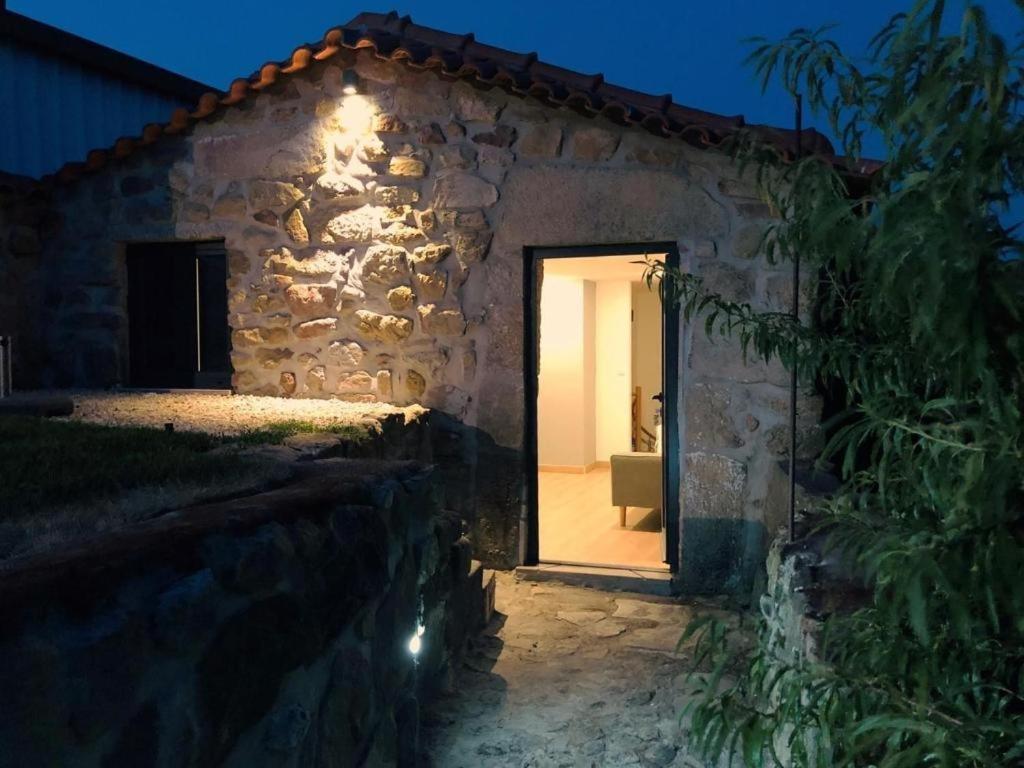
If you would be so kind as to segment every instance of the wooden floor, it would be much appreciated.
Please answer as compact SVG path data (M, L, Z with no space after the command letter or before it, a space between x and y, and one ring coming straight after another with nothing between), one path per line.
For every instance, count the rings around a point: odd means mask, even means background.
M619 527L619 509L611 504L611 474L609 468L597 468L585 474L538 472L540 560L663 569L668 567L662 560L660 511L632 507L628 508L625 528Z

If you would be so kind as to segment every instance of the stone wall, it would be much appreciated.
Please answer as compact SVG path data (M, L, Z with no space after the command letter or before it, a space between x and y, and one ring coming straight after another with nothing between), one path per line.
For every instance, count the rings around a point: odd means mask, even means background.
M74 184L56 184L53 193L58 219L53 234L44 241L43 275L47 298L39 313L46 335L47 365L40 375L44 387L106 387L127 384L127 303L124 255L126 243L175 240L172 200L174 193L168 181L169 171L176 159L188 153L184 142L166 139Z
M24 389L39 387L39 375L45 364L43 357L44 346L37 314L44 301L44 284L41 267L42 245L53 226L53 214L48 193L31 180L0 174L0 335L15 336L13 375L15 386Z
M780 529L776 534L770 547L767 562L767 590L760 598L760 610L765 624L762 634L762 640L773 659L790 664L821 662L818 653L822 622L811 616L804 589L808 585L801 557L788 547L788 531ZM774 738L774 748L782 764L788 764L792 749L791 732L787 730Z
M724 155L507 94L499 89L484 91L362 53L354 61L363 92L344 96L339 66L319 64L198 125L183 139L167 139L59 192L65 223L52 248L64 261L51 282L61 290L48 325L61 358L49 373L54 383L111 384L124 380L125 323L118 241L224 238L228 252L234 388L242 393L420 404L449 415L472 433L464 445L490 445L521 467L524 417L522 270L524 246L677 242L685 265L726 296L776 310L788 307L788 273L767 263L757 248L771 213ZM679 378L683 468L682 585L693 592L743 588L764 560L765 527L785 509L777 461L786 454L787 377L780 365L744 360L738 345L707 342L702 333L683 327ZM523 483L502 470L483 484L503 518L491 519L506 562L517 560ZM817 422L819 404L805 396L801 415L809 432ZM465 461L488 473L490 462L466 447Z
M777 666L806 664L821 665L830 663L824 643L826 618L833 615L846 615L872 602L873 592L852 560L841 555L829 540L829 533L818 526L821 520L813 513L799 520L798 531L815 531L790 543L787 529L779 529L771 545L767 561L767 589L760 599L760 609L764 622L762 640ZM782 764L788 764L793 745L791 730L775 735L775 750ZM804 728L804 750L812 755L818 747L818 732Z
M817 637L821 623L810 616L810 607L804 590L808 586L801 556L788 548L788 531L782 529L777 532L770 548L767 563L767 590L760 600L760 610L767 624L767 630L770 646L782 658L804 658L810 661L817 661Z
M32 766L312 766L415 765L419 701L445 686L468 635L484 621L486 607L480 565L473 562L457 516L442 511L438 475L415 464L333 460L302 482L254 497L174 513L81 546L76 550L10 564L0 578L0 692L5 714L0 720L0 764ZM417 664L408 645L421 620L425 629Z

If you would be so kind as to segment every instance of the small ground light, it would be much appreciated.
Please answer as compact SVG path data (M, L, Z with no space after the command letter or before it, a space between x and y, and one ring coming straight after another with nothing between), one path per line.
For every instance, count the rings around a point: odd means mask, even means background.
M342 74L342 89L344 94L349 95L356 95L359 91L359 82L357 73L351 69L347 69Z
M414 656L418 655L422 648L422 637L425 632L425 628L421 623L417 627L416 631L409 641L408 646L410 653Z

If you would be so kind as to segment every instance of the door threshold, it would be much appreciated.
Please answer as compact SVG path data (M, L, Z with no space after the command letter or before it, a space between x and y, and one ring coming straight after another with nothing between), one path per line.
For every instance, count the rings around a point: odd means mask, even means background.
M653 569L580 565L564 563L541 563L533 566L519 566L514 570L517 580L537 582L555 582L576 586L583 586L608 591L617 591L664 596L674 595L673 575L670 571Z
M647 573L658 573L669 574L670 570L667 564L661 567L653 566L641 566L618 563L604 563L558 559L544 559L542 558L537 565L544 566L569 566L604 570L637 571Z

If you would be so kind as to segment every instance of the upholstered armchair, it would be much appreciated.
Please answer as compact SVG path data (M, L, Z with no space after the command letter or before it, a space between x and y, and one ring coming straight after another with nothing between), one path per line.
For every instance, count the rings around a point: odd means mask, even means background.
M657 509L662 509L662 491L663 475L661 454L651 453L632 452L624 454L615 454L610 456L612 495L612 504L619 507L620 527L625 527L626 509L630 506Z

